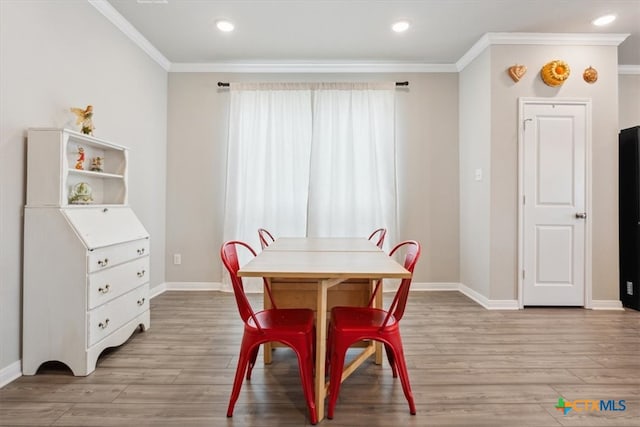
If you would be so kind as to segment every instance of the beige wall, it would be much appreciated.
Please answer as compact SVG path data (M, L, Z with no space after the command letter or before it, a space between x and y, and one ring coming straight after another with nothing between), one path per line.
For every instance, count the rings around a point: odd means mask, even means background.
M460 204L460 215L459 219L460 233L460 281L466 286L483 295L488 296L490 292L490 218L491 160L490 156L491 142L491 93L489 84L491 59L489 50L486 50L460 73L459 100L459 120ZM482 173L481 180L476 180L476 169Z
M590 213L592 221L593 262L591 268L593 284L593 300L618 300L617 189L618 80L617 69L617 49L613 46L518 46L498 45L490 47L490 73L487 77L482 70L467 67L462 73L461 82L468 73L478 73L473 79L486 79L484 84L490 87L490 145L478 154L461 139L461 160L468 156L483 162L482 156L490 155L489 226L489 256L490 288L488 293L480 292L490 300L517 300L518 208L517 188L518 176L517 158L518 154L518 101L519 97L564 98L582 98L592 100L592 209ZM548 87L539 79L539 70L546 62L558 58L565 60L572 68L572 77L559 88ZM518 83L514 83L505 72L512 64L525 64L529 70ZM599 71L599 78L596 84L588 84L582 80L582 71L591 65ZM466 253L473 231L465 229L461 223L461 255ZM461 135L471 131L472 126L461 113ZM469 65L475 67L485 64L486 52ZM461 106L467 96L468 88L461 87ZM462 274L462 283L475 289L480 289L466 283L467 276ZM478 92L477 86L471 89L471 95ZM466 193L462 183L461 192L462 198ZM461 164L461 171L470 168ZM466 212L465 206L461 205L461 213ZM462 269L466 265L463 256ZM483 199L478 204L483 207ZM484 271L477 267L475 271Z
M416 269L415 280L419 282L458 282L458 146L457 142L458 78L456 74L347 74L341 75L279 74L170 73L169 79L167 221L167 282L219 282L223 277L218 253L222 240L229 91L216 87L217 81L349 81L410 80L409 88L397 88L397 122L400 239L415 238L424 245L423 255ZM182 254L182 265L172 265L174 253Z
M517 104L519 97L565 98L586 98L592 101L592 209L590 213L592 222L592 292L594 300L618 300L617 181L618 87L617 60L617 47L610 46L493 46L491 83L492 89L492 171L493 181L491 203L492 214L491 231L491 299L506 299L516 297L517 269L517 154L518 111ZM558 58L565 61L571 66L572 76L559 88L552 88L543 83L538 75L540 69L546 62ZM505 69L516 62L527 65L530 71L516 84L507 76ZM582 79L582 72L590 66L597 68L599 77L597 83L589 84Z
M625 129L631 127L640 125L640 74L634 75L620 75L618 79L619 85L619 129Z
M60 127L74 124L69 107L94 104L96 136L130 147L129 198L130 204L151 235L151 286L164 282L164 266L167 73L136 46L86 1L62 0L54 2L1 0L0 5L0 307L0 371L21 359L22 214L25 197L25 177L26 131L28 127Z

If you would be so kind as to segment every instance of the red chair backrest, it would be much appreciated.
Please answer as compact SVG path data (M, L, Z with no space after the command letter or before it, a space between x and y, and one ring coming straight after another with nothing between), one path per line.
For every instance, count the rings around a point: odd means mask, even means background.
M403 318L404 313L412 279L412 277L403 279L400 284L395 296L389 308L387 316L382 324L382 328L385 327L391 314L399 321ZM398 250L403 249L404 251L404 261L403 266L412 273L421 253L421 245L416 241L412 240L408 240L400 243L395 246L390 253L389 256L393 256Z
M262 330L256 318L253 310L246 296L242 279L237 273L240 268L237 247L245 247L255 258L256 253L249 245L241 241L228 241L223 244L221 248L221 259L226 268L229 272L240 316L246 324L251 317L259 330Z
M268 246L275 241L275 239L271 233L267 230L263 228L259 228L258 230L258 234L260 242L262 249L266 248Z
M378 239L376 240L375 240L375 244L380 248L382 248L386 234L387 230L384 228L380 228L375 230L374 230L368 239L371 240Z

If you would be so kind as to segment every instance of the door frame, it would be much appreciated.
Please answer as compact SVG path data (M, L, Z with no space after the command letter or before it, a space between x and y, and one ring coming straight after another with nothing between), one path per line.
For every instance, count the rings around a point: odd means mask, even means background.
M584 293L585 308L592 309L592 173L592 101L588 98L555 98L521 97L518 100L518 198L517 202L518 208L518 267L517 272L518 290L518 308L523 309L524 277L523 278L524 267L524 171L524 110L527 105L585 105L585 176L585 209L588 214L585 222Z

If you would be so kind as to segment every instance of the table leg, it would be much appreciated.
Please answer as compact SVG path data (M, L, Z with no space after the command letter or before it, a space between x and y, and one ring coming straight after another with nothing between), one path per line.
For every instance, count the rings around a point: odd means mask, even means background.
M373 344L375 345L375 363L381 366L383 358L382 343L377 341ZM383 302L383 283L381 283L377 293L374 300L374 308L382 308ZM371 280L372 291L375 287L376 280Z
M326 280L322 280L318 283L317 292L316 323L316 338L315 383L315 392L316 408L318 416L318 421L323 420L325 413L325 401L326 393L325 370L326 346L327 322L327 290L330 283Z
M272 364L272 346L270 342L263 344L263 356L264 364ZM263 305L264 309L268 309L272 307L271 301L268 295L267 289L263 287ZM268 283L269 281L269 286L271 286L271 279L267 278Z

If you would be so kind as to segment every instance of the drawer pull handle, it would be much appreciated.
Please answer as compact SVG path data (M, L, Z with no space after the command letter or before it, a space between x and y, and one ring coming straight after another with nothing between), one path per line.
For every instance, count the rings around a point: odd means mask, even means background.
M101 267L106 267L108 263L108 258L103 259L105 260L98 260L98 265Z
M98 288L98 290L101 294L105 294L109 292L110 290L110 284L106 284L103 289L103 287Z
M143 296L143 298L137 301L137 305L140 306L142 306L145 302L146 299Z
M139 255L143 255L145 253L145 249L143 248L139 249L137 249L137 254Z
M145 270L140 270L142 271L137 272L137 276L140 278L144 276L145 274Z
M98 325L98 327L104 330L105 329L106 329L109 323L109 318L107 318L103 321L105 322L100 322Z

